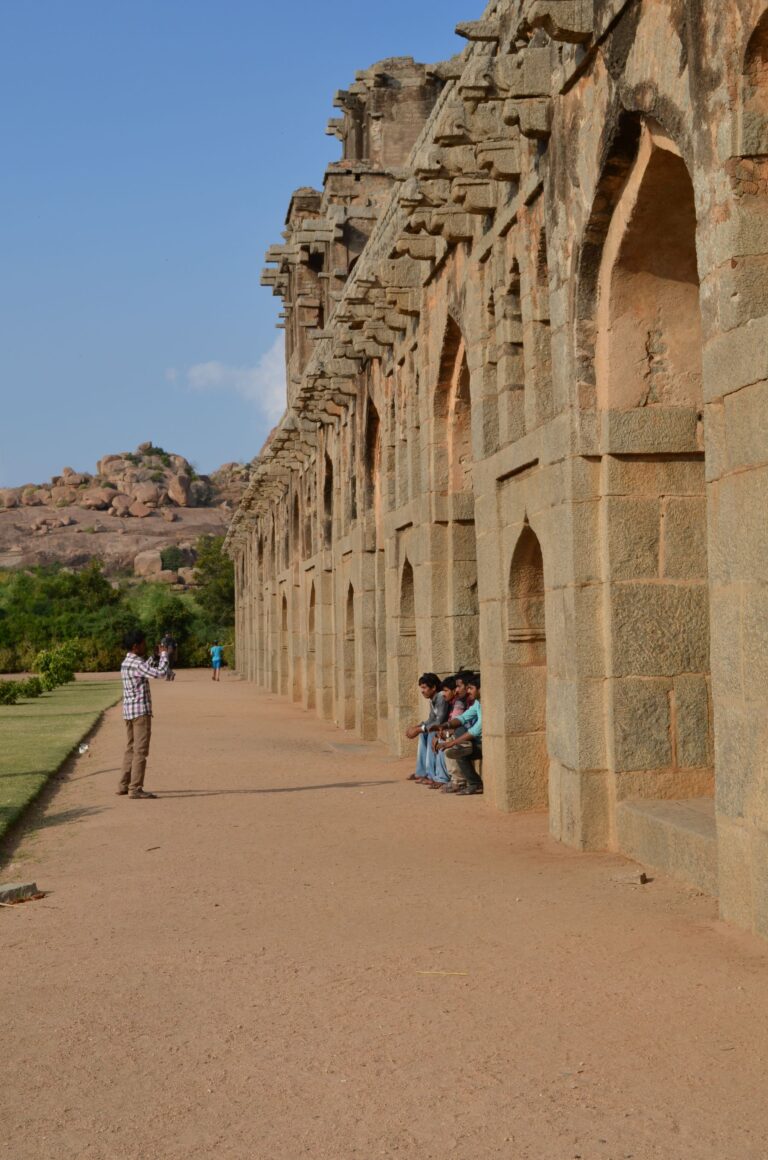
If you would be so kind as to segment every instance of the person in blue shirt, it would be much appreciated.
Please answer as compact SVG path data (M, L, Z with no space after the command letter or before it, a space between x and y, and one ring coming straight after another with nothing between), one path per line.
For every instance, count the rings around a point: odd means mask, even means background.
M220 679L220 673L223 662L223 648L217 640L209 650L211 657L212 671L212 680L217 681Z
M476 771L474 760L482 754L482 726L481 685L479 673L467 680L466 686L469 702L467 709L460 715L446 722L445 729L451 731L464 727L467 731L458 738L450 738L438 743L438 748L445 752L446 765L451 775L451 784L443 788L443 793L457 793L463 796L467 796L483 792L482 781Z

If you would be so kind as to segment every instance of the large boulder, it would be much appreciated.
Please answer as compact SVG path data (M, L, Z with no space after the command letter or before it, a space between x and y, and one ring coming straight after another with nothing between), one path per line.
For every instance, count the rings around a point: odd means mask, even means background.
M95 487L96 488L89 488L80 494L78 498L79 505L89 510L107 510L110 506L115 493L112 489Z
M128 510L131 517L138 518L147 518L153 514L154 509L143 503L138 501L134 501Z
M70 467L64 467L61 474L61 478L67 486L78 487L83 484L91 481L91 476L87 473L80 473L76 472Z
M0 501L5 509L10 509L18 507L19 503L19 494L17 490L10 488L0 489Z
M179 583L179 576L177 572L170 570L166 570L164 569L152 577L157 581L168 584L175 584Z
M116 493L113 498L111 504L112 510L119 516L127 516L134 501L131 496L121 493Z
M77 489L63 484L57 484L50 489L51 493L51 501L54 506L65 506L77 503L80 497L80 494Z
M185 507L189 506L191 481L188 475L184 474L175 475L170 477L168 485L168 496L171 501L181 507Z
M159 504L161 496L160 490L155 483L149 481L137 483L132 492L134 500L149 507L155 507Z
M138 577L154 577L163 571L161 552L155 549L150 549L139 553L135 557L133 563L134 574Z
M41 506L43 502L41 497L40 490L34 487L27 487L22 491L21 498L21 504L28 507Z

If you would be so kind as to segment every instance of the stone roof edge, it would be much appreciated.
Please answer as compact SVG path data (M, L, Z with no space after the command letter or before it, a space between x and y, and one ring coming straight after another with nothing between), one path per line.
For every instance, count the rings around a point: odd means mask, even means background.
M297 415L293 408L288 408L275 429L271 433L256 460L254 474L237 510L234 514L224 541L223 550L230 555L234 554L237 544L245 538L258 492L271 477L276 484L275 471L269 469L276 464L275 448L296 426ZM325 330L333 329L336 316L359 283L385 255L387 244L407 218L407 214L399 206L399 183L395 183L374 229L353 271L345 285L341 298L326 323ZM459 78L452 78L447 81L408 158L407 168L411 169L416 158L429 142L443 109L455 92ZM332 353L334 337L319 338L314 352L303 371L302 379L318 372L318 365ZM469 42L459 55L463 59L462 76L477 54L482 52L484 46L478 42ZM499 0L490 0L481 19L486 19L499 9ZM273 499L275 488L271 486L269 498Z

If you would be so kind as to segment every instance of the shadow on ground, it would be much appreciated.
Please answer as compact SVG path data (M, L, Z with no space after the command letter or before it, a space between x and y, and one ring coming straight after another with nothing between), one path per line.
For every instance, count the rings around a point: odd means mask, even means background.
M243 789L190 790L186 789L162 791L156 791L158 798L203 797L212 796L276 794L303 792L319 790L352 789L372 788L385 785L395 784L397 779L348 782L339 782L299 786Z

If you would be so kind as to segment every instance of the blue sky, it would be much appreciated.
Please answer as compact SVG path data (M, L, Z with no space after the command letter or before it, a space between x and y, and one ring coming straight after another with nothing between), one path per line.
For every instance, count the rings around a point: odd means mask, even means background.
M0 137L3 177L0 186L0 487L42 481L66 465L90 471L101 454L131 448L146 438L188 456L201 471L256 454L275 414L277 300L258 284L265 249L279 239L289 195L299 185L320 183L326 162L339 157L339 144L323 134L335 91L353 81L355 71L389 55L410 55L429 62L447 58L465 45L452 33L456 21L480 17L485 0L327 0L66 0L7 0L0 15Z

